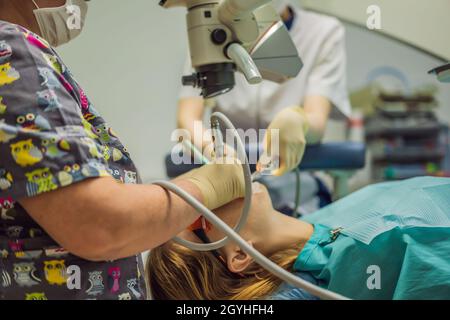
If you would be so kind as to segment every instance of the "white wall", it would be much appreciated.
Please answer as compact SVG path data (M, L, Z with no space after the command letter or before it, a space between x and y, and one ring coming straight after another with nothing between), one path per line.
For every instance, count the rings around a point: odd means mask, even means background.
M419 0L300 0L304 6L310 8L336 16L365 26L368 18L367 12L367 8L372 5L376 5L381 9L382 33L386 33L430 51L441 57L450 59L450 47L445 40L449 40L448 33L450 30L450 19L447 18L450 11L450 1L446 0L433 0L429 1Z
M59 50L64 59L97 108L115 129L132 154L145 181L165 177L163 161L164 156L170 149L170 135L175 125L177 96L180 86L181 71L186 55L187 41L184 13L183 9L166 10L159 7L156 0L96 0L91 2L89 15L85 31L77 40ZM349 75L349 88L356 88L363 84L370 69L381 64L394 65L402 70L416 82L432 80L425 72L436 64L436 60L372 33L352 27L348 27ZM443 86L440 98L446 106L440 113L450 123L450 88ZM331 125L328 136L334 141L343 135L337 134L339 127Z
M176 124L175 115L176 110L177 92L181 86L180 81L181 70L186 54L187 42L184 13L182 9L164 9L158 6L158 0L96 0L91 2L86 28L78 39L59 50L63 58L85 90L95 106L116 131L131 153L141 172L142 177L147 181L164 177L163 157L170 149L170 135Z

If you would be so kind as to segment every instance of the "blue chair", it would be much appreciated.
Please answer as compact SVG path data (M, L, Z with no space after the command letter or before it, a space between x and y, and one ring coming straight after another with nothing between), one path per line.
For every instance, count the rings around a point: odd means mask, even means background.
M330 174L334 180L334 200L340 199L349 193L348 181L355 171L362 169L366 163L366 147L364 143L346 142L339 142L337 143L327 143L308 146L301 164L298 168L302 171L324 171ZM172 154L168 154L165 160L167 176L172 179L201 166L201 164L174 164ZM248 155L254 152L259 152L259 146L250 146L246 146ZM256 170L254 165L251 166L252 171Z

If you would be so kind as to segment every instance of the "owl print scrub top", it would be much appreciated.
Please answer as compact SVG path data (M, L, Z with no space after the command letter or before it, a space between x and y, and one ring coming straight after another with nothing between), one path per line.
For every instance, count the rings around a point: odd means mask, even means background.
M0 21L0 248L0 299L31 300L74 299L115 299L120 300L145 299L146 295L142 261L140 256L104 263L86 261L71 254L61 247L37 225L16 200L56 190L91 178L111 176L121 183L140 183L137 171L127 151L113 131L97 112L58 55L44 39L17 25ZM70 275L81 275L81 285L77 287L75 278ZM79 267L80 273L73 273L75 266Z

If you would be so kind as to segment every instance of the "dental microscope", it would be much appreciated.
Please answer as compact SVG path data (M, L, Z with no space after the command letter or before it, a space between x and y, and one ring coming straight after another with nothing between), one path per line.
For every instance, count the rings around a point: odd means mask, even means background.
M235 72L239 71L244 75L249 84L259 84L263 79L281 83L298 75L303 66L302 61L288 31L277 12L270 4L271 0L161 0L159 4L164 8L187 7L187 25L191 62L196 72L190 75L183 76L182 81L183 85L202 89L201 93L204 98L212 98L228 92L235 86Z

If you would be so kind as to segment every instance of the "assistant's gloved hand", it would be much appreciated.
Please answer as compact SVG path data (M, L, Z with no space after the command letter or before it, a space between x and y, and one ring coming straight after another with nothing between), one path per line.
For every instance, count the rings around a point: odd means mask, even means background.
M266 133L265 142L265 155L261 158L265 159L279 156L279 168L272 172L275 176L281 176L296 168L300 163L304 155L306 144L306 138L309 128L309 124L304 109L298 106L287 108L278 113L270 125ZM271 146L272 143L271 130L279 129L279 155L274 155L270 154Z
M203 197L203 202L208 209L213 210L223 206L236 199L244 197L245 193L245 185L242 165L238 163L238 160L234 159L236 164L227 164L231 163L230 158L226 159L217 159L214 163L206 165L198 169L193 170L187 174L179 178L187 180L195 184L200 190Z

